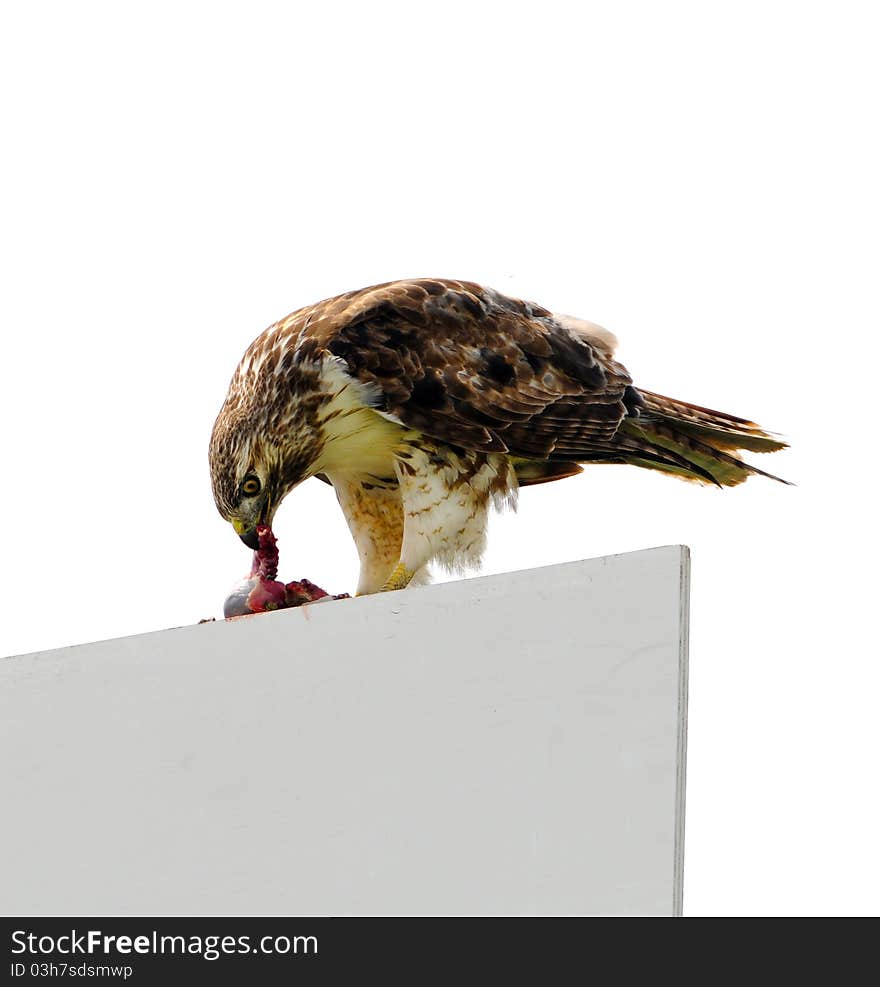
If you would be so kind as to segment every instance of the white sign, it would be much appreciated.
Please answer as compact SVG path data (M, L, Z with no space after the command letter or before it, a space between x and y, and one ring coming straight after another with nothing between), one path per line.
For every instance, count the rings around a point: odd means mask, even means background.
M0 909L4 914L215 915L487 915L678 914L681 910L687 659L688 554L682 546L665 548L187 627L3 660L0 705L2 874Z

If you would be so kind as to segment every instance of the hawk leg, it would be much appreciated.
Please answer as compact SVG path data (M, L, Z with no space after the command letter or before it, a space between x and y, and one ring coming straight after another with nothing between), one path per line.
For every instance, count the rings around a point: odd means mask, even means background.
M328 475L347 520L358 551L361 566L357 592L359 596L405 586L410 579L405 580L400 586L391 586L396 564L400 558L404 524L401 497L396 478L384 479L369 475L336 473Z
M416 433L411 433L397 446L395 466L402 502L404 524L399 564L383 588L390 589L405 585L427 564L434 561L449 570L461 572L478 565L485 546L489 508L515 505L517 489L516 476L508 456L455 449Z

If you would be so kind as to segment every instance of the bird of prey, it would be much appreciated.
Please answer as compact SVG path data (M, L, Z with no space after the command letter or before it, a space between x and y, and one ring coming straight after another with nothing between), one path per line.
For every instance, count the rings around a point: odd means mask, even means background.
M709 484L732 486L762 471L742 460L736 451L772 452L786 445L752 422L636 388L625 368L614 359L615 337L600 327L466 281L439 279L399 280L352 291L300 309L266 329L247 349L234 375L210 440L210 469L216 507L248 547L258 549L257 525L270 525L280 503L299 483L315 475L333 486L360 556L359 594L403 588L419 577L432 560L454 570L477 564L484 549L489 508L515 504L518 487L571 477L591 463L630 464Z

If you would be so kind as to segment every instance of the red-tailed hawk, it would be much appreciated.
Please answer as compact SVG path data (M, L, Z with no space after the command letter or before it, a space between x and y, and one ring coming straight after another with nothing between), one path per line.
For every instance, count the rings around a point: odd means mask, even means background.
M256 525L270 523L282 499L303 480L316 475L333 485L361 558L359 594L406 587L432 560L454 569L477 563L484 549L489 506L514 505L519 487L572 476L589 463L626 463L720 486L732 486L761 471L739 459L736 450L771 452L785 445L748 421L635 388L625 368L613 358L615 338L602 328L468 282L439 279L401 280L350 292L298 310L267 329L245 351L213 430L210 446L211 477L217 509L249 547L257 548Z

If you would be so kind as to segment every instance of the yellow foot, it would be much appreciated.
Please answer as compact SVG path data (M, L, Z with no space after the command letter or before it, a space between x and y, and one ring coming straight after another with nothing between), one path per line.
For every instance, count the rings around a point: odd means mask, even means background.
M408 570L402 562L398 563L382 587L382 591L391 591L403 589L409 584L415 574L413 571Z

